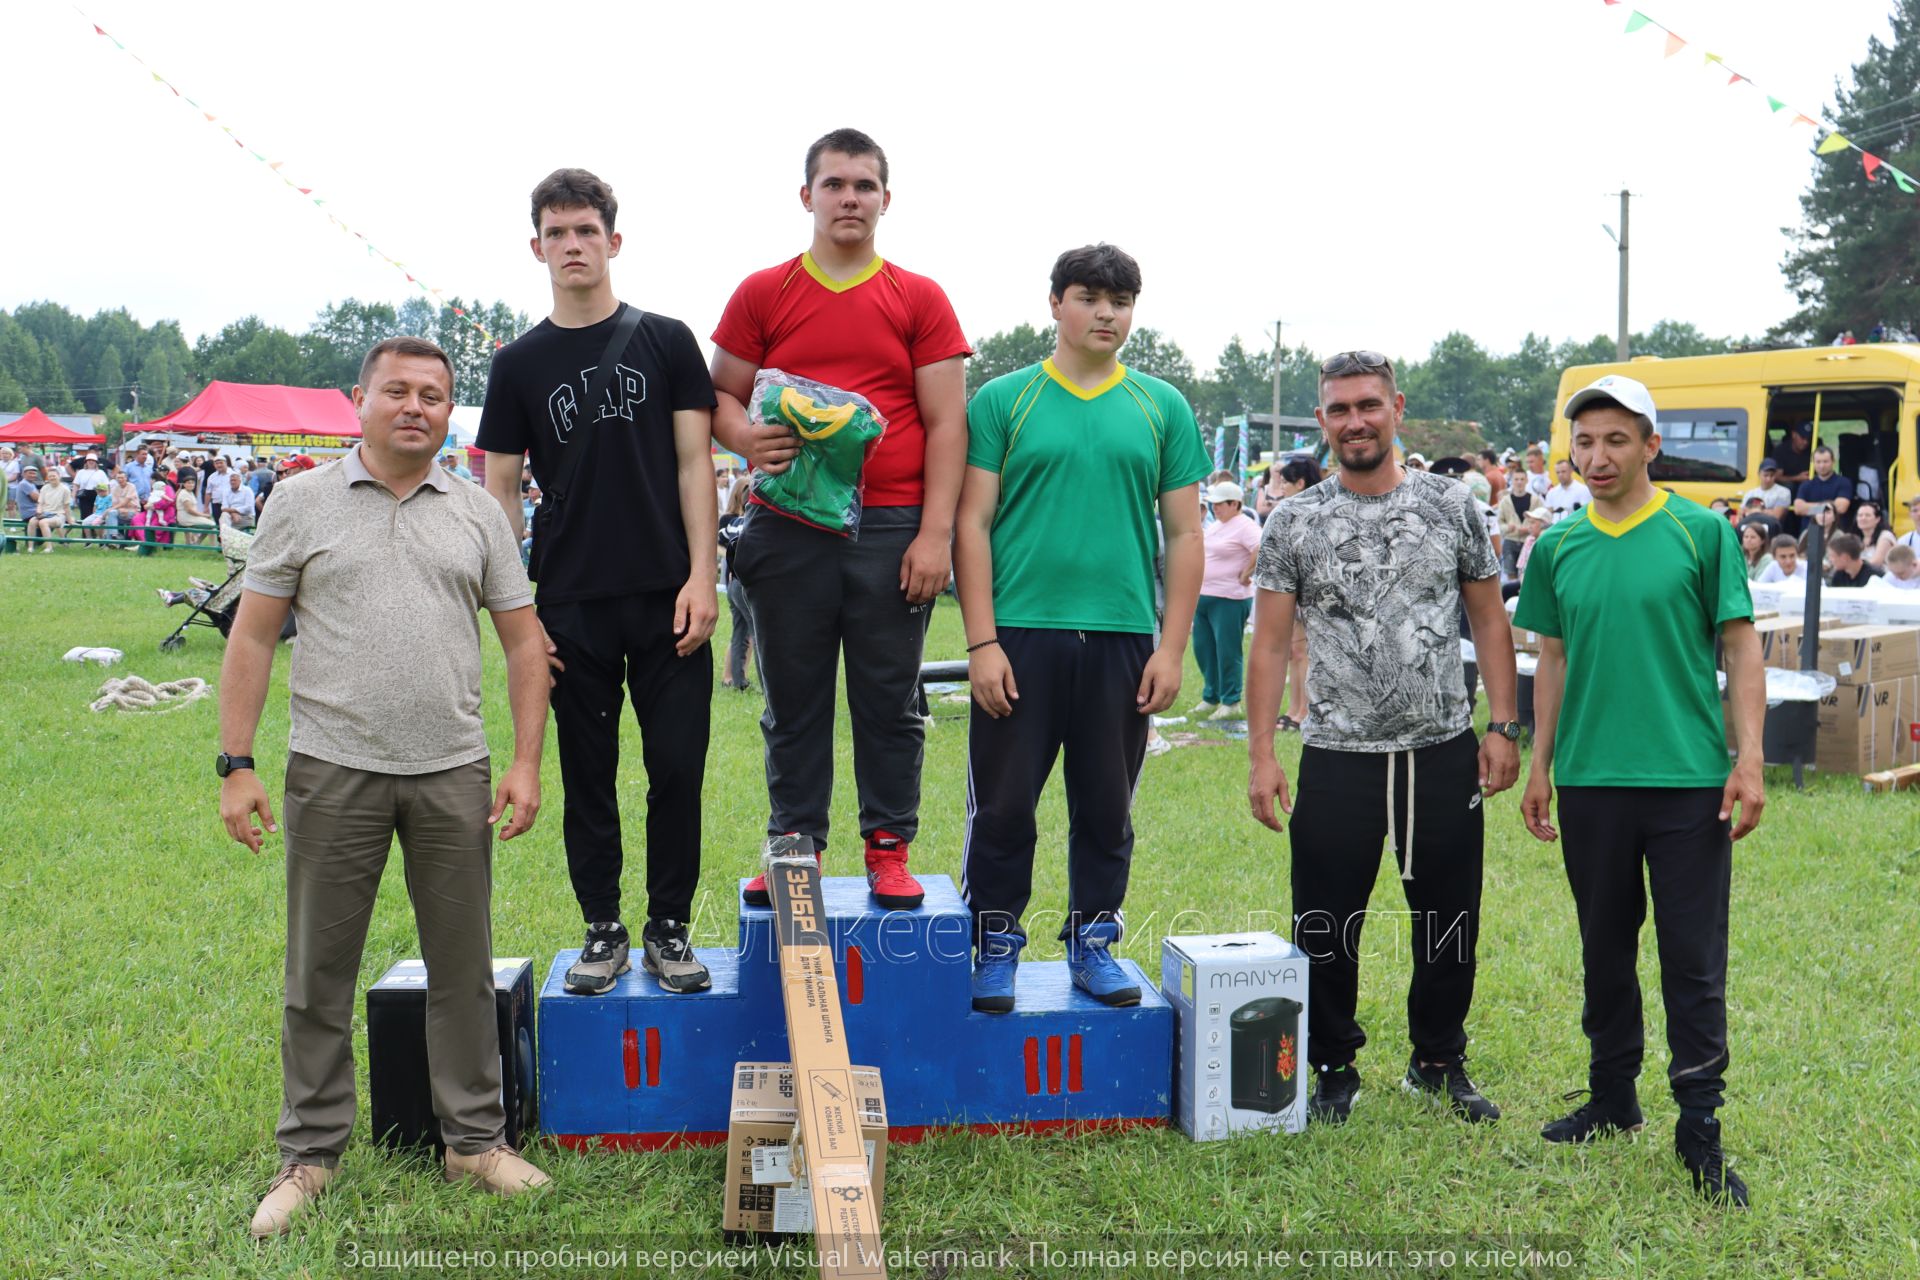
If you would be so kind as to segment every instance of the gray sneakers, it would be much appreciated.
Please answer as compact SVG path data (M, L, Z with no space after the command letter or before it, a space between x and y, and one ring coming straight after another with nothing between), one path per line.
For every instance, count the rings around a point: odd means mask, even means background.
M567 971L565 985L568 991L576 994L591 995L604 994L615 986L619 976L629 972L629 935L623 924L614 921L592 923L587 928L585 945L579 957Z
M707 968L697 957L689 942L687 925L671 920L649 921L643 932L643 966L648 973L655 975L662 990L678 994L702 991L710 988L711 980Z

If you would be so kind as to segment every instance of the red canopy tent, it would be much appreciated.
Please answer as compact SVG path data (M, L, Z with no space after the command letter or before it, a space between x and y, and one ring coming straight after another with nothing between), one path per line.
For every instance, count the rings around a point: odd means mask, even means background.
M0 444L6 444L103 445L106 438L102 435L84 434L72 431L54 422L38 408L30 408L23 416L13 422L0 427Z
M126 431L246 435L254 438L253 444L316 444L312 437L332 437L351 442L362 435L352 402L339 390L216 382L210 382L196 397L178 410L151 421L128 425Z

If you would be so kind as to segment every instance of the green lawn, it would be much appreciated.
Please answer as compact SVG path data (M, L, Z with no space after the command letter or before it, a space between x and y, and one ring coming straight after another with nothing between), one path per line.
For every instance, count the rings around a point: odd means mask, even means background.
M1471 1050L1475 1076L1508 1117L1475 1132L1403 1098L1405 956L1383 928L1362 978L1366 1091L1346 1129L1197 1146L1173 1129L1094 1137L956 1136L892 1149L886 1181L889 1243L1013 1249L1012 1275L1071 1271L1030 1262L1032 1243L1147 1249L1154 1233L1184 1232L1213 1247L1428 1246L1511 1239L1570 1241L1591 1276L1883 1276L1920 1274L1919 978L1920 792L1867 797L1852 778L1818 778L1800 795L1777 770L1765 825L1736 854L1727 1146L1755 1192L1750 1213L1718 1213L1695 1199L1675 1158L1651 929L1642 954L1650 1017L1646 1134L1580 1151L1548 1149L1536 1132L1584 1077L1576 932L1557 852L1523 833L1513 792L1491 803L1481 964ZM180 612L161 610L152 592L216 565L210 554L129 555L64 547L52 555L0 557L0 699L8 709L0 819L0 1276L340 1275L348 1246L404 1240L444 1248L718 1246L722 1159L716 1149L592 1157L539 1149L554 1194L498 1203L441 1183L433 1169L370 1146L364 1124L323 1209L286 1241L258 1248L244 1227L275 1162L283 887L277 840L257 859L226 839L217 817L215 700L164 716L88 713L104 672L58 661L72 645L114 645L129 655L114 674L216 678L223 642L206 629L173 654L156 646ZM1287 919L1286 845L1247 816L1241 744L1191 746L1148 762L1135 813L1139 836L1124 952L1155 974L1164 933L1258 927ZM754 868L764 812L756 697L717 689L707 789L706 865L695 940L717 946L734 940L733 881ZM536 830L497 853L496 950L547 960L580 938L561 848L558 764L547 753L547 810ZM918 870L956 874L964 805L964 720L948 705L929 738ZM416 949L398 872L388 875L363 962L363 982ZM1036 910L1064 908L1064 810L1055 787L1044 805ZM285 656L256 749L276 801L286 731ZM855 820L843 715L833 871L845 873ZM488 654L488 716L497 753L511 742L498 648ZM627 830L637 847L644 780L629 718ZM942 603L928 656L960 656L958 611ZM1389 871L1375 905L1403 906ZM757 1263L754 1274L810 1275L799 1266ZM1192 666L1179 708L1198 698Z

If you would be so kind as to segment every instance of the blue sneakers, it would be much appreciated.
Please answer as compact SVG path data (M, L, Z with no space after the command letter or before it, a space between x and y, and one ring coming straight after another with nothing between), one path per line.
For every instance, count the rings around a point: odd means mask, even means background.
M1118 939L1120 930L1117 923L1109 921L1082 925L1067 940L1067 958L1073 984L1097 1000L1110 1006L1132 1006L1141 1002L1141 990L1110 955L1107 948Z
M971 981L972 1006L977 1012L1002 1013L1013 1011L1015 1002L1015 980L1020 952L1026 941L1022 935L1006 933L985 933L981 939Z

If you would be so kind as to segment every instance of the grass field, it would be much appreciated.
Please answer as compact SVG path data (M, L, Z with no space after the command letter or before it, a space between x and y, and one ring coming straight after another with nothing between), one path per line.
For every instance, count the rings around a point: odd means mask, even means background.
M1524 834L1513 792L1491 802L1472 1070L1507 1119L1475 1132L1403 1098L1405 950L1377 925L1361 988L1366 1090L1347 1128L1197 1146L1172 1129L1093 1137L956 1136L893 1149L887 1164L888 1243L1013 1251L1009 1275L1068 1273L1029 1246L1148 1248L1168 1232L1211 1247L1272 1248L1291 1242L1403 1248L1516 1238L1567 1242L1589 1276L1920 1276L1920 963L1920 793L1866 797L1851 778L1815 778L1801 795L1775 770L1765 825L1735 852L1727 1147L1755 1192L1750 1213L1718 1213L1693 1197L1673 1152L1651 928L1642 951L1651 1051L1641 1090L1651 1123L1643 1136L1576 1151L1549 1149L1536 1134L1584 1077L1577 936L1558 852ZM717 1246L722 1162L717 1149L592 1156L537 1150L558 1183L551 1194L500 1203L442 1184L434 1168L372 1147L364 1119L325 1207L284 1242L256 1247L245 1224L274 1167L284 877L276 840L259 859L227 840L217 818L215 700L155 717L86 710L106 672L58 661L71 645L114 645L128 654L114 674L216 678L223 642L201 629L175 654L156 647L180 612L161 610L152 593L218 563L185 551L149 557L64 548L51 555L0 557L0 697L8 711L0 826L0 1276L325 1276L348 1272L349 1249L399 1239L446 1248ZM1157 974L1161 936L1287 919L1286 845L1247 816L1241 743L1186 748L1148 762L1135 813L1138 837L1124 953ZM695 941L732 942L734 878L753 869L764 818L756 696L717 689L707 784L705 867ZM540 826L496 855L495 950L545 961L580 938L561 847L558 763L549 749ZM965 719L947 717L929 735L917 869L956 874L963 813ZM363 962L363 985L416 948L398 868L386 878ZM1064 908L1064 809L1055 786L1043 809L1036 909ZM287 729L284 652L256 749L276 803ZM497 754L511 743L498 646L488 653L488 717ZM843 714L834 820L838 853L856 827ZM624 787L630 848L637 848L644 781L630 718ZM960 656L957 609L938 609L928 657ZM754 1263L752 1274L809 1275L777 1260ZM1404 905L1386 870L1374 905ZM1192 664L1178 709L1199 696Z

